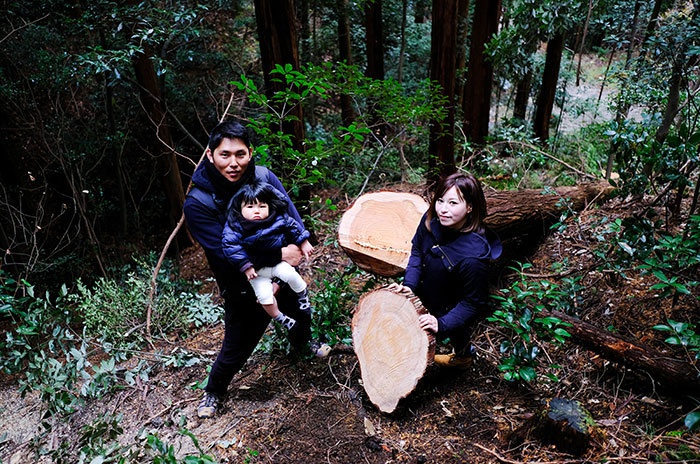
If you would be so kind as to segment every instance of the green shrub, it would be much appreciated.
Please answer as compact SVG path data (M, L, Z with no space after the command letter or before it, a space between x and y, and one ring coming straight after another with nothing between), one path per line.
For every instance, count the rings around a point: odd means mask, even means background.
M100 336L110 341L123 341L131 335L138 339L141 335L138 329L145 326L150 293L154 256L137 260L134 269L123 268L119 278L100 278L90 287L78 281L76 294L71 297L76 306L76 313L83 320L88 336ZM182 330L188 331L190 323L197 327L216 322L221 317L223 310L212 302L211 294L198 295L183 282L172 278L172 271L166 263L158 274L156 291L154 295L151 319L151 333L155 335L163 335Z
M509 288L501 289L499 294L492 296L499 306L488 319L504 329L506 339L501 342L500 349L502 357L499 368L506 380L531 382L536 380L540 368L539 353L548 342L557 345L563 344L570 335L565 329L569 324L554 316L546 314L546 310L556 310L567 313L572 312L576 305L576 296L581 290L579 282L580 278L571 278L563 279L561 285L547 280L528 280L523 272L532 265L522 264L520 269L516 269L520 278L513 282ZM558 378L549 371L546 376L553 380ZM549 370L557 369L558 365L550 364Z

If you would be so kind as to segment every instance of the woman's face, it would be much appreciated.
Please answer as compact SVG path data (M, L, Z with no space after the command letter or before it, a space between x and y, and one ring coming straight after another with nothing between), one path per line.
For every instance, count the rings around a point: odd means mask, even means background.
M467 215L471 210L471 205L467 204L460 194L457 188L454 186L445 191L443 195L436 200L435 207L436 213L441 225L452 229L459 230L463 227L466 221Z
M252 158L252 151L239 139L224 138L219 145L213 152L207 147L206 155L216 168L225 178L231 182L235 182L241 179L247 168Z

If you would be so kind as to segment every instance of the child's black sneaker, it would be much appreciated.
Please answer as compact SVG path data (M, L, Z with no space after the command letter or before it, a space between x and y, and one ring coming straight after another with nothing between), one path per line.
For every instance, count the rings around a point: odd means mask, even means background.
M311 310L311 305L307 288L302 291L297 293L298 301L299 305L299 309L303 312L310 314Z

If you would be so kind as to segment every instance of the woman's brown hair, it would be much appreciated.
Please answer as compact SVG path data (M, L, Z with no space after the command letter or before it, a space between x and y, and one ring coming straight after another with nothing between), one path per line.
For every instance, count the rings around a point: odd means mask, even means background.
M437 217L436 206L437 200L443 196L447 190L455 186L459 195L467 204L471 206L471 210L461 231L464 232L474 232L482 234L485 232L485 227L484 222L487 212L486 201L481 184L477 178L470 173L461 173L457 172L441 179L437 185L433 195L426 219L426 225L430 230L430 223L433 218Z

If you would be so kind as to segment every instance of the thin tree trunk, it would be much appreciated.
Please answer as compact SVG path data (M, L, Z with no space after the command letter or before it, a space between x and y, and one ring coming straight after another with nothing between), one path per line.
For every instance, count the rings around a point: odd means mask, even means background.
M463 106L467 69L467 48L469 28L469 0L458 0L458 21L456 54L457 60L456 67L457 73L457 77L455 89L455 106L461 108Z
M384 62L384 44L382 20L382 0L373 0L365 3L366 52L367 56L367 61L366 76L372 79L379 80L384 80L385 75ZM370 107L369 114L370 126L372 126L375 136L377 140L383 140L386 132L386 128L381 122L376 114L374 107L376 103L372 98L368 103Z
M547 47L545 64L540 92L537 99L535 117L533 124L534 133L543 145L546 145L549 137L550 121L554 104L564 44L564 38L562 33L558 32L548 42Z
M384 47L382 15L382 0L366 1L365 12L366 40L367 60L367 66L366 75L372 79L383 80L385 75L384 64Z
M351 41L348 14L348 0L337 0L337 14L339 54L340 61L344 62L348 65L352 65ZM347 94L340 94L341 117L344 127L349 127L356 118L351 97Z
M293 0L255 0L255 7L262 66L267 97L271 99L276 92L284 89L284 85L272 81L270 73L276 65L291 64L294 70L299 70L299 56L297 26ZM290 111L291 118L287 118L283 123L283 131L292 136L292 142L293 148L301 153L304 153L303 141L305 137L303 122L303 114L302 107L298 105ZM287 175L286 170L283 166L283 175Z
M105 110L107 117L108 129L111 141L108 146L109 156L114 162L114 170L115 180L117 187L120 209L120 228L122 236L126 236L128 232L128 220L126 195L124 183L124 176L122 162L122 151L115 148L117 136L116 124L114 114L114 104L113 87L109 85L109 79L112 72L108 70L103 73L104 82L103 86L104 90ZM99 34L100 42L103 48L107 49L104 31L100 29Z
M167 122L165 107L162 101L160 88L151 57L146 49L143 53L136 53L133 60L136 78L140 87L141 101L144 109L155 130L156 150L162 178L162 182L168 204L168 216L172 226L178 223L181 215L185 196L176 155L173 149L174 144L172 138L170 128ZM181 234L182 240L186 238L185 234Z
M517 82L515 98L513 109L513 117L525 121L530 92L532 87L532 70L529 68L525 75Z
M407 15L407 6L408 0L402 0L401 26L400 39L400 46L398 68L398 75L397 79L400 84L403 80L403 67L405 59L406 39Z
M646 43L650 37L654 34L657 24L658 18L660 14L662 5L664 0L655 0L653 8L649 20L643 41L643 43Z
M578 52L579 56L577 71L576 76L576 86L578 87L580 83L580 78L582 59L583 51L587 34L591 14L593 6L593 0L589 0L587 15L585 22L583 31Z

